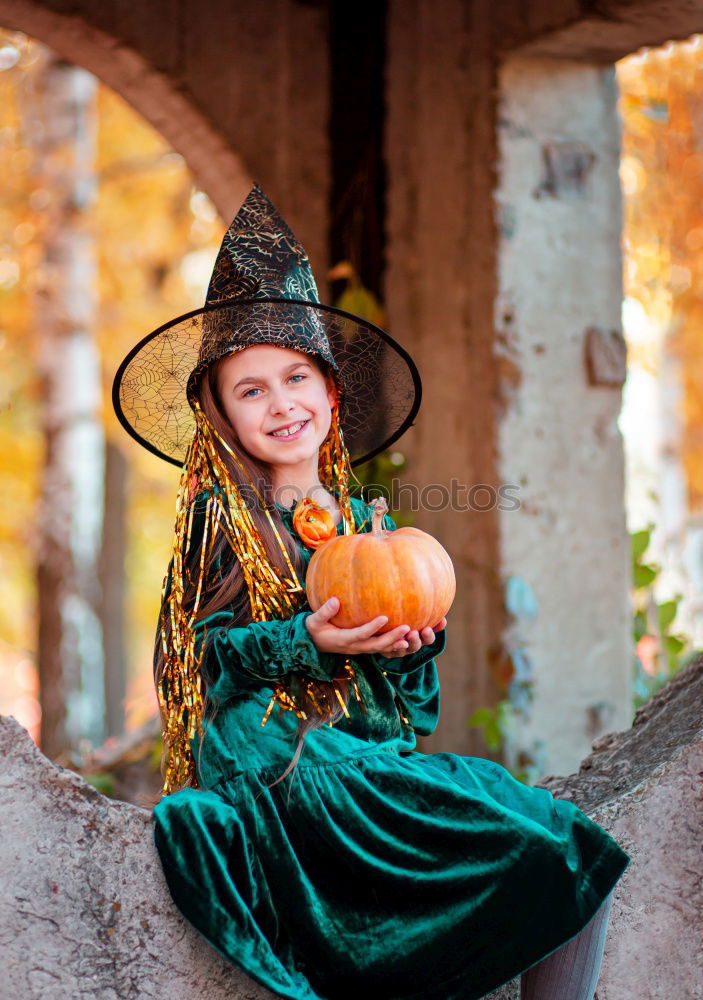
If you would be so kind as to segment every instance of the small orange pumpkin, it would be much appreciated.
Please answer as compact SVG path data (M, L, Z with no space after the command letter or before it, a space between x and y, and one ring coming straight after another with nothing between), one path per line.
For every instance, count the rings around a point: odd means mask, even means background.
M374 510L371 531L331 538L312 555L306 574L306 588L309 605L314 612L331 596L339 597L340 608L330 622L337 627L350 628L366 623L379 615L388 615L388 621L378 632L383 633L404 624L417 630L438 624L451 607L456 591L456 580L452 561L443 546L428 533L408 525L389 532L383 525L383 517L389 508L384 498L373 501Z
M336 526L330 512L309 498L305 497L298 501L293 514L293 528L307 547L316 549L336 535Z

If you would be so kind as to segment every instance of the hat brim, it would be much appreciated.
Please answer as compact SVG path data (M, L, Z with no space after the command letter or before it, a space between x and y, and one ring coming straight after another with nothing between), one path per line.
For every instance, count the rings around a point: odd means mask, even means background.
M171 464L182 466L196 424L186 389L194 371L205 368L200 351L204 328L210 337L214 324L232 333L206 361L258 343L270 343L324 357L319 338L308 334L310 326L319 331L327 341L342 384L344 405L340 406L340 424L353 467L365 463L398 440L414 420L421 403L422 388L419 372L407 351L380 327L338 308L305 300L285 298L229 299L185 313L154 330L133 347L121 363L113 380L112 399L115 412L126 431L147 450Z

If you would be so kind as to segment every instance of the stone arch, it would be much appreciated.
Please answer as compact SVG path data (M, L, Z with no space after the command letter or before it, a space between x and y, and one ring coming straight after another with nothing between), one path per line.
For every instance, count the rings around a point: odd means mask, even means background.
M0 0L0 25L10 30L19 30L49 46L63 58L91 72L126 100L161 134L184 159L201 187L211 198L222 218L226 220L244 199L252 184L244 158L230 146L222 135L168 74L157 69L136 49L115 36L95 26L78 14L67 14L56 12L37 0Z

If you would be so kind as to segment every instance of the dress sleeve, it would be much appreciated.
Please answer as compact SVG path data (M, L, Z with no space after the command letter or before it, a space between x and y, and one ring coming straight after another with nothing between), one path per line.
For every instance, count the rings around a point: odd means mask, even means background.
M435 661L431 660L410 673L396 674L387 671L386 678L394 689L414 729L417 734L427 736L433 733L438 723L440 711L440 685Z
M196 626L196 649L201 650L200 642L204 642L203 654L207 661L210 697L215 700L229 698L276 682L290 672L300 672L319 680L330 681L341 673L342 662L338 655L318 651L304 622L312 612L308 609L297 613L289 619L254 622L237 628L218 623L227 618L226 613L218 612Z
M444 650L446 641L445 629L437 633L433 643L422 647L415 653L396 658L386 658L376 654L365 654L368 660L384 675L386 680L394 690L412 726L419 735L430 735L435 729L439 720L440 706L440 683L435 658Z

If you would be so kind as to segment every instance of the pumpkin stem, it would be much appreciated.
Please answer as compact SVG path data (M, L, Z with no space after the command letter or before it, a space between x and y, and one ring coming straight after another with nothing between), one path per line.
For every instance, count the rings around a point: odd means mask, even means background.
M370 502L370 506L373 506L372 525L371 530L374 535L381 535L388 532L383 525L383 519L388 510L388 504L384 497L379 497Z

